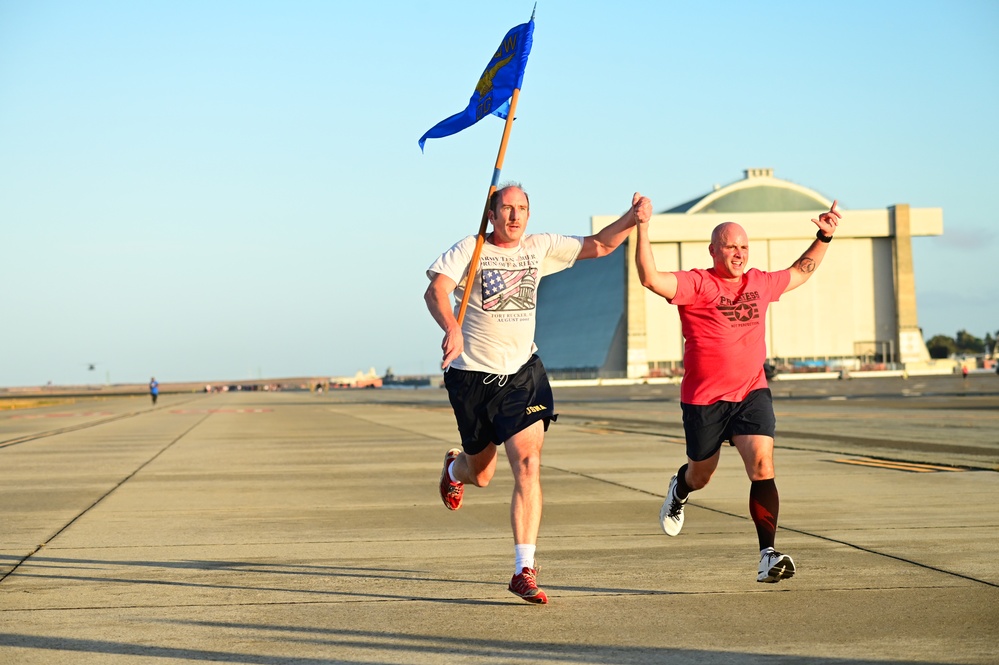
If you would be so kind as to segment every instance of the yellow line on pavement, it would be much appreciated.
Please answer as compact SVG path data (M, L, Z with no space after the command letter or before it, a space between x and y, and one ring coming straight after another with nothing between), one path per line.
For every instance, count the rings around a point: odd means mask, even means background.
M959 472L965 470L960 468L935 465L918 463L892 462L892 461L868 459L836 459L836 463L850 464L905 471L921 473L940 472Z

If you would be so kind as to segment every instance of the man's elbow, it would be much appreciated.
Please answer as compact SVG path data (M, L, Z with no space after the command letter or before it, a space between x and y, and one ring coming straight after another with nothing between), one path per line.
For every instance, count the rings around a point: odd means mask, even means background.
M424 300L427 306L430 307L436 302L437 298L436 294L434 290L434 285L431 283L425 291L424 296Z

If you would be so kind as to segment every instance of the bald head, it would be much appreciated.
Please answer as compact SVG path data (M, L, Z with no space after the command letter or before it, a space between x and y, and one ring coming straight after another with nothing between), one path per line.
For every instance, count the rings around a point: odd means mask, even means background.
M715 227L711 236L711 244L717 247L725 244L727 239L733 234L737 235L741 234L742 237L748 239L746 232L740 225L734 222L725 222Z
M741 280L744 271L747 267L749 253L747 232L738 224L733 222L726 222L719 225L713 230L709 252L713 259L715 272L723 279L731 281Z
M498 189L494 191L490 197L487 208L495 213L499 212L500 201L507 190L519 190L527 201L529 207L529 197L521 184L517 182L508 182L500 185Z

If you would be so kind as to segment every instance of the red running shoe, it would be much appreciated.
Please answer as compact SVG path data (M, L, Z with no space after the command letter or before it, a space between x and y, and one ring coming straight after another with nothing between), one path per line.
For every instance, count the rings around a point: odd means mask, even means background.
M451 462L459 456L461 449L454 448L447 451L444 460L443 469L440 477L439 488L441 498L444 504L448 509L453 511L459 509L462 503L463 493L463 483L457 482L452 482L448 473L448 468Z
M546 594L536 585L536 570L525 567L519 574L512 577L508 590L528 602L538 604L547 604L548 600Z

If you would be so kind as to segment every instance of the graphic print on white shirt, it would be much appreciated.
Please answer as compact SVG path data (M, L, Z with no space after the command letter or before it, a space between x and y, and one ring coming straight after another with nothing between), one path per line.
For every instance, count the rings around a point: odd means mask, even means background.
M530 310L536 307L537 268L527 268L515 271L494 269L482 270L482 308L487 311L514 310Z

